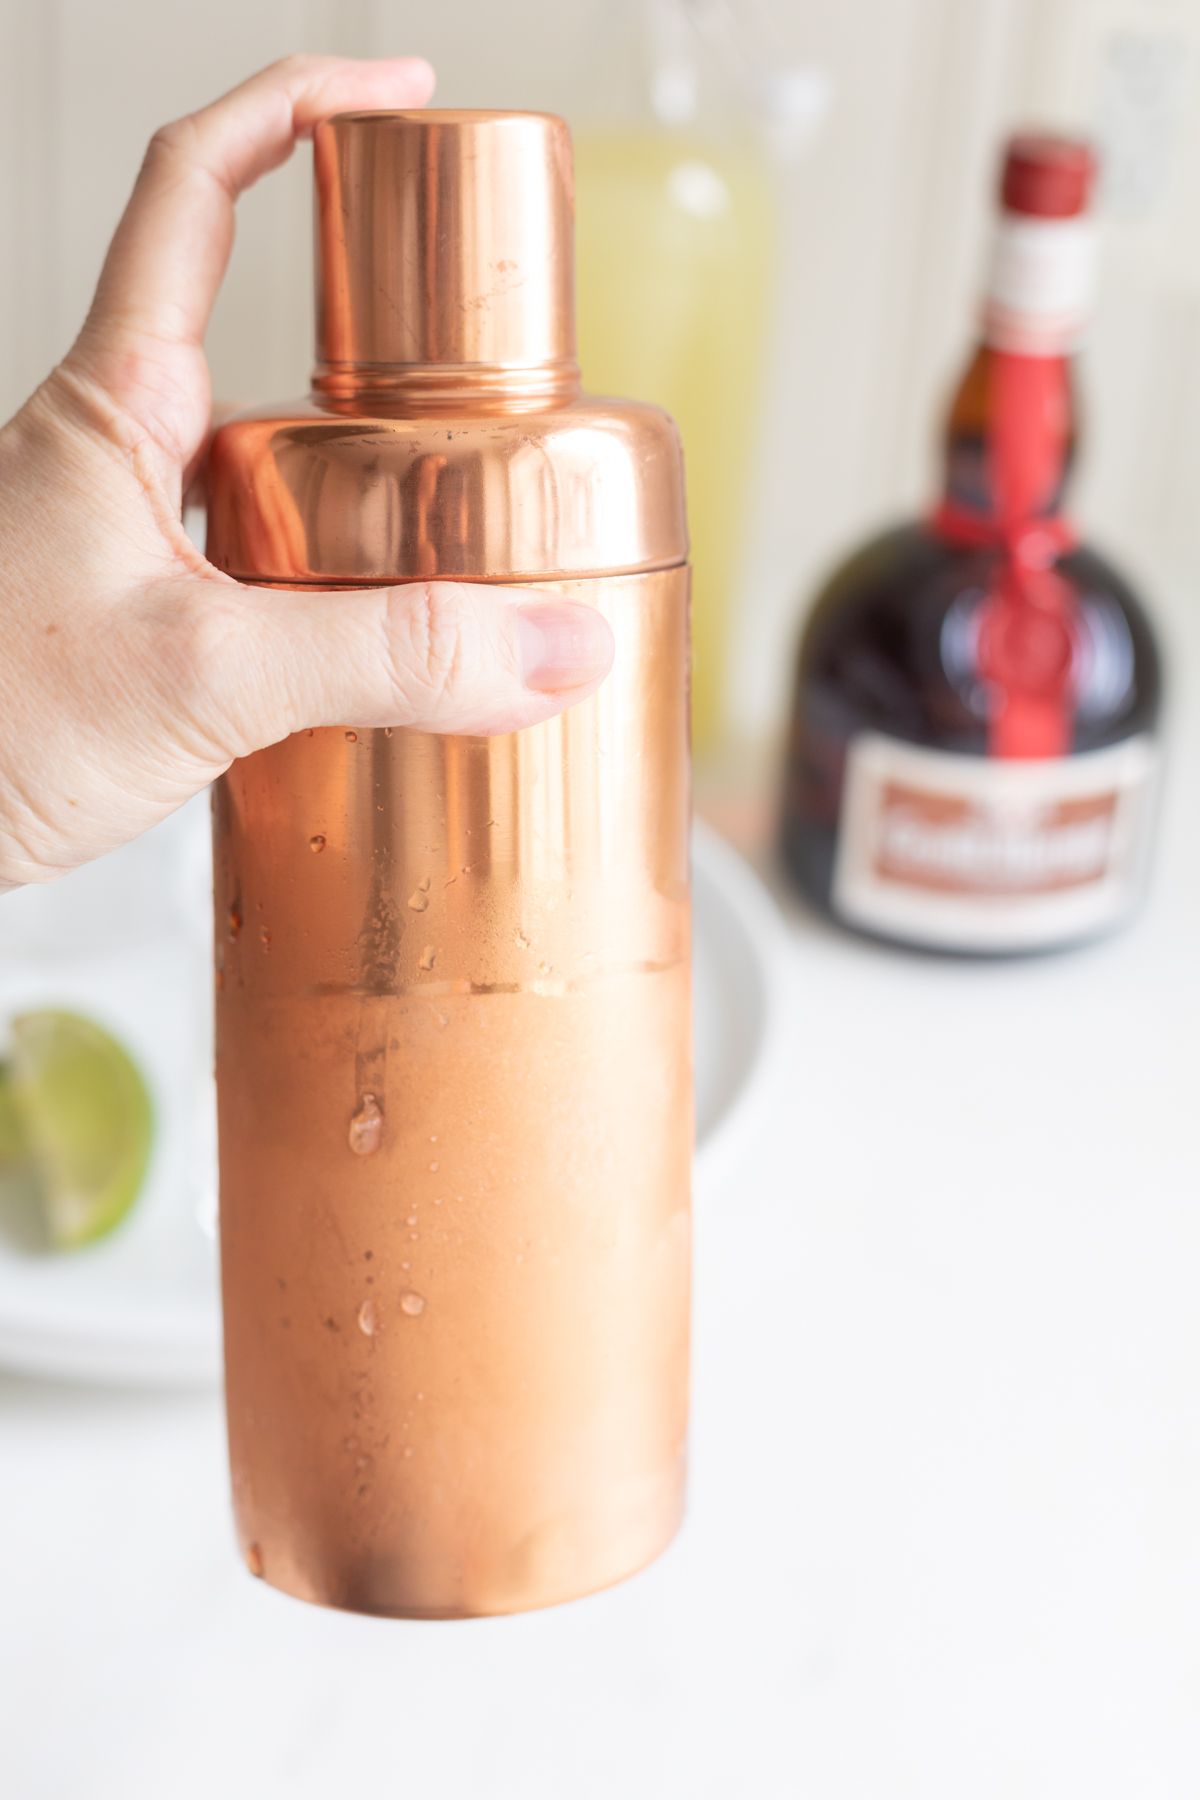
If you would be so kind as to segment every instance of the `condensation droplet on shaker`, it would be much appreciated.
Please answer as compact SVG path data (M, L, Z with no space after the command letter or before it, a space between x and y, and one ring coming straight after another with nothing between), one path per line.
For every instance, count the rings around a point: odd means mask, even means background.
M347 742L354 743L358 741L358 735L356 731L351 730L347 730L344 735Z
M428 972L434 968L436 957L436 950L434 946L426 945L422 952L419 963L421 970Z
M240 933L243 922L242 914L238 908L235 906L230 908L228 915L228 932L231 940L236 940Z
M326 846L326 839L324 835L316 834L309 838L309 845L310 851L317 855L323 852Z
M261 944L264 951L269 950L271 941L271 935L269 929L265 926L260 928L259 936Z
M410 1317L417 1317L424 1311L426 1304L424 1297L412 1290L406 1290L401 1296L399 1303L402 1311Z
M418 913L423 912L428 908L429 902L427 893L418 888L409 896L407 904L410 909Z
M440 1167L440 1164L438 1160L432 1160L429 1165L429 1169L431 1173L437 1173Z
M368 1299L362 1303L357 1316L359 1329L367 1336L373 1335L376 1325L376 1310L372 1300Z
M518 948L525 950L530 949L530 939L524 931L519 929L515 935L515 942Z
M364 1093L350 1121L348 1139L350 1150L359 1155L371 1154L378 1149L382 1136L383 1116L375 1095L371 1093Z
M263 1577L264 1567L263 1558L261 1549L257 1542L253 1542L247 1546L245 1554L246 1565L251 1575L258 1578Z

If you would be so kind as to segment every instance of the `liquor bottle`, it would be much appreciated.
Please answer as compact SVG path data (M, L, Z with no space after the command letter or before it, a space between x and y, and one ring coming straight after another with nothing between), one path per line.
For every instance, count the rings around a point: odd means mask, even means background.
M1088 304L1094 159L1085 142L1022 134L1008 145L980 340L954 398L946 431L943 496L930 516L877 536L837 569L817 599L799 646L781 833L785 864L805 896L840 922L873 936L944 952L1002 954L1053 949L1100 935L1126 919L1141 893L1153 816L1161 674L1153 631L1129 581L1079 537L1063 506L1078 440L1073 362Z
M657 407L581 395L573 339L570 135L545 115L434 111L336 117L315 131L318 368L311 399L226 423L211 453L208 555L229 574L287 591L446 577L544 586L601 608L617 640L615 667L597 695L550 722L509 736L458 738L353 726L307 730L233 765L215 794L215 847L220 1204L228 1424L238 1536L251 1571L296 1596L365 1612L414 1617L492 1614L551 1604L617 1581L654 1557L674 1533L682 1503L687 1397L691 1116L686 542L678 433Z

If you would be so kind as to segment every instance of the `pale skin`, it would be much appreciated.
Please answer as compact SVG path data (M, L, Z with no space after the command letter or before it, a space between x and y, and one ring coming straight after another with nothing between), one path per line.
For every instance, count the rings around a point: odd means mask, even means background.
M203 333L233 245L235 198L285 158L322 117L344 110L421 106L432 94L433 72L417 58L367 62L296 56L271 66L212 104L156 133L110 247L88 317L71 351L0 434L0 889L46 881L135 837L210 783L234 760L303 728L328 725L405 727L459 733L510 731L538 723L595 690L609 669L613 650L610 628L592 609L532 591L433 581L349 594L278 594L235 583L206 562L181 527L183 495L202 473L212 409Z

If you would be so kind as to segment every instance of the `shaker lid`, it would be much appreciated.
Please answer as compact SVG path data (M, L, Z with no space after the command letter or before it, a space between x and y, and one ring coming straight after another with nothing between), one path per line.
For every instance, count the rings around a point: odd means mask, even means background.
M445 369L527 371L540 397L577 389L573 281L573 190L570 136L564 120L543 113L428 110L407 112L362 112L333 116L315 129L317 353L322 370L407 370L407 387L426 369L432 384Z

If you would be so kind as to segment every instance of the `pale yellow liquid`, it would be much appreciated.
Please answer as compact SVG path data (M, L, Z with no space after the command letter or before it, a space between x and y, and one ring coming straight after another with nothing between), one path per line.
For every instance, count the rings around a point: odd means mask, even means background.
M630 395L660 404L676 418L684 443L693 567L693 734L698 751L713 749L720 735L726 684L731 603L738 589L746 506L763 383L776 225L769 170L751 146L688 139L683 133L642 131L580 134L576 140L578 309L581 363L586 386L594 392Z

